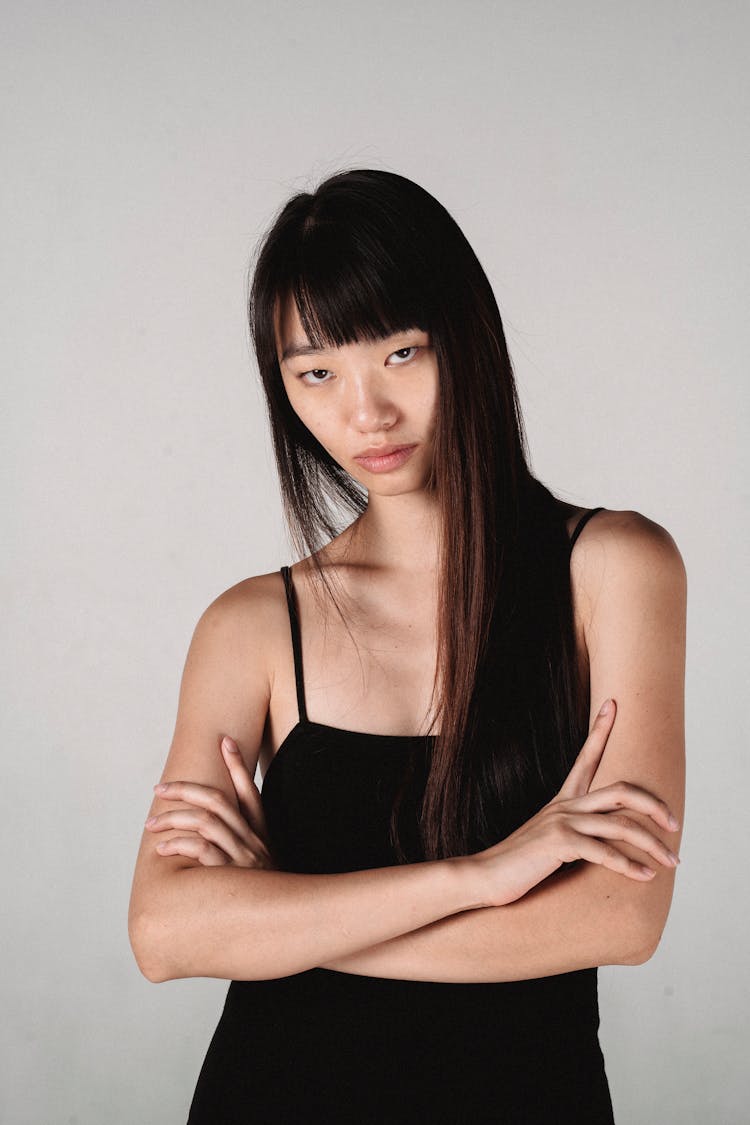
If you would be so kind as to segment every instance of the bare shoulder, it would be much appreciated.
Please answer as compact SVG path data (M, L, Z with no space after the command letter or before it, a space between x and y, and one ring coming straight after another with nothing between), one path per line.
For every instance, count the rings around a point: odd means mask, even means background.
M285 603L282 580L278 572L245 579L226 590L213 600L199 617L189 644L181 678L174 731L160 780L187 779L223 790L230 800L234 800L234 791L220 751L221 739L227 734L234 739L249 771L255 773L268 714L272 685L273 651L276 638L280 637ZM154 797L150 814L157 814L169 807L160 797Z
M260 636L267 638L274 635L283 618L284 606L284 595L282 579L279 570L244 579L225 590L214 599L201 614L196 629L206 635L216 633L225 641L240 647L251 645Z
M673 537L667 528L637 511L606 509L598 512L587 521L574 545L571 555L571 580L576 594L584 608L585 624L590 629L604 592L619 593L621 605L638 592L647 593L651 599L672 601L677 607L686 597L687 576L683 558Z
M273 673L278 645L285 639L288 626L283 585L279 571L245 578L219 594L201 614L194 629L183 672L175 736L190 732L190 740L207 737L208 732L221 727L247 749L249 760L257 756L273 686Z
M665 527L637 511L605 509L595 513L586 523L573 548L572 556L587 575L612 568L664 568L667 572L685 572L681 554L673 537Z

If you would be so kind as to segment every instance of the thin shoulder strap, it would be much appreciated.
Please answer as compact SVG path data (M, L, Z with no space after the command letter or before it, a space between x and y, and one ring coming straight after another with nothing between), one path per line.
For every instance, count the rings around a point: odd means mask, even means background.
M293 651L296 688L299 718L300 722L307 721L307 716L305 703L302 665L301 642L299 620L296 607L290 567L282 565L281 572L285 585L290 623Z
M592 509L585 513L578 522L570 538L570 551L572 551L574 545L583 528L590 518L594 516L597 512L605 510L605 508L601 506Z

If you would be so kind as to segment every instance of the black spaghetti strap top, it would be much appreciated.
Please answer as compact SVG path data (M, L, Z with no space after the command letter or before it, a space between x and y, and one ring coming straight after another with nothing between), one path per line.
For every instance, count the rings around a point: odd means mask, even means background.
M357 1125L410 1125L419 1120L441 1125L611 1125L614 1120L598 1034L597 969L588 969L524 981L493 983L451 983L380 978L316 968L272 980L232 981L192 1099L188 1125L305 1125L345 1122ZM389 840L390 811L407 751L416 751L420 765L405 799L408 847L418 847L418 806L434 736L390 736L348 730L310 721L306 711L300 628L291 570L281 567L288 606L299 718L269 763L260 795L279 868L304 873L332 873L394 865L398 861ZM602 508L595 508L583 515L570 539L570 551L587 521Z

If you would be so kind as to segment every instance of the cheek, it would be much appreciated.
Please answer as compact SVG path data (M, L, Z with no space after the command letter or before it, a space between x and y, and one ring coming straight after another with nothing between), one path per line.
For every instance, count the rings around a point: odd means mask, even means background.
M291 408L305 427L311 432L324 447L329 448L329 440L335 427L330 410L326 410L322 401L315 401L311 395L299 394L294 394L294 388L287 387L287 392Z
M421 405L421 412L428 417L428 425L430 432L434 432L437 424L439 401L437 385L429 388L424 394Z
M307 426L311 413L309 407L309 400L301 393L301 389L297 384L296 380L286 379L284 385L289 403L293 411L302 422Z

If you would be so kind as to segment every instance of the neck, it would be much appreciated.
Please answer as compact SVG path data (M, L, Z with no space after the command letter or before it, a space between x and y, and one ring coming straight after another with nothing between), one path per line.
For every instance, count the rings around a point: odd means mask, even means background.
M353 547L357 554L372 567L393 570L407 570L414 573L436 573L438 561L438 510L435 497L424 491L415 491L394 496L370 495L367 508L353 528Z

